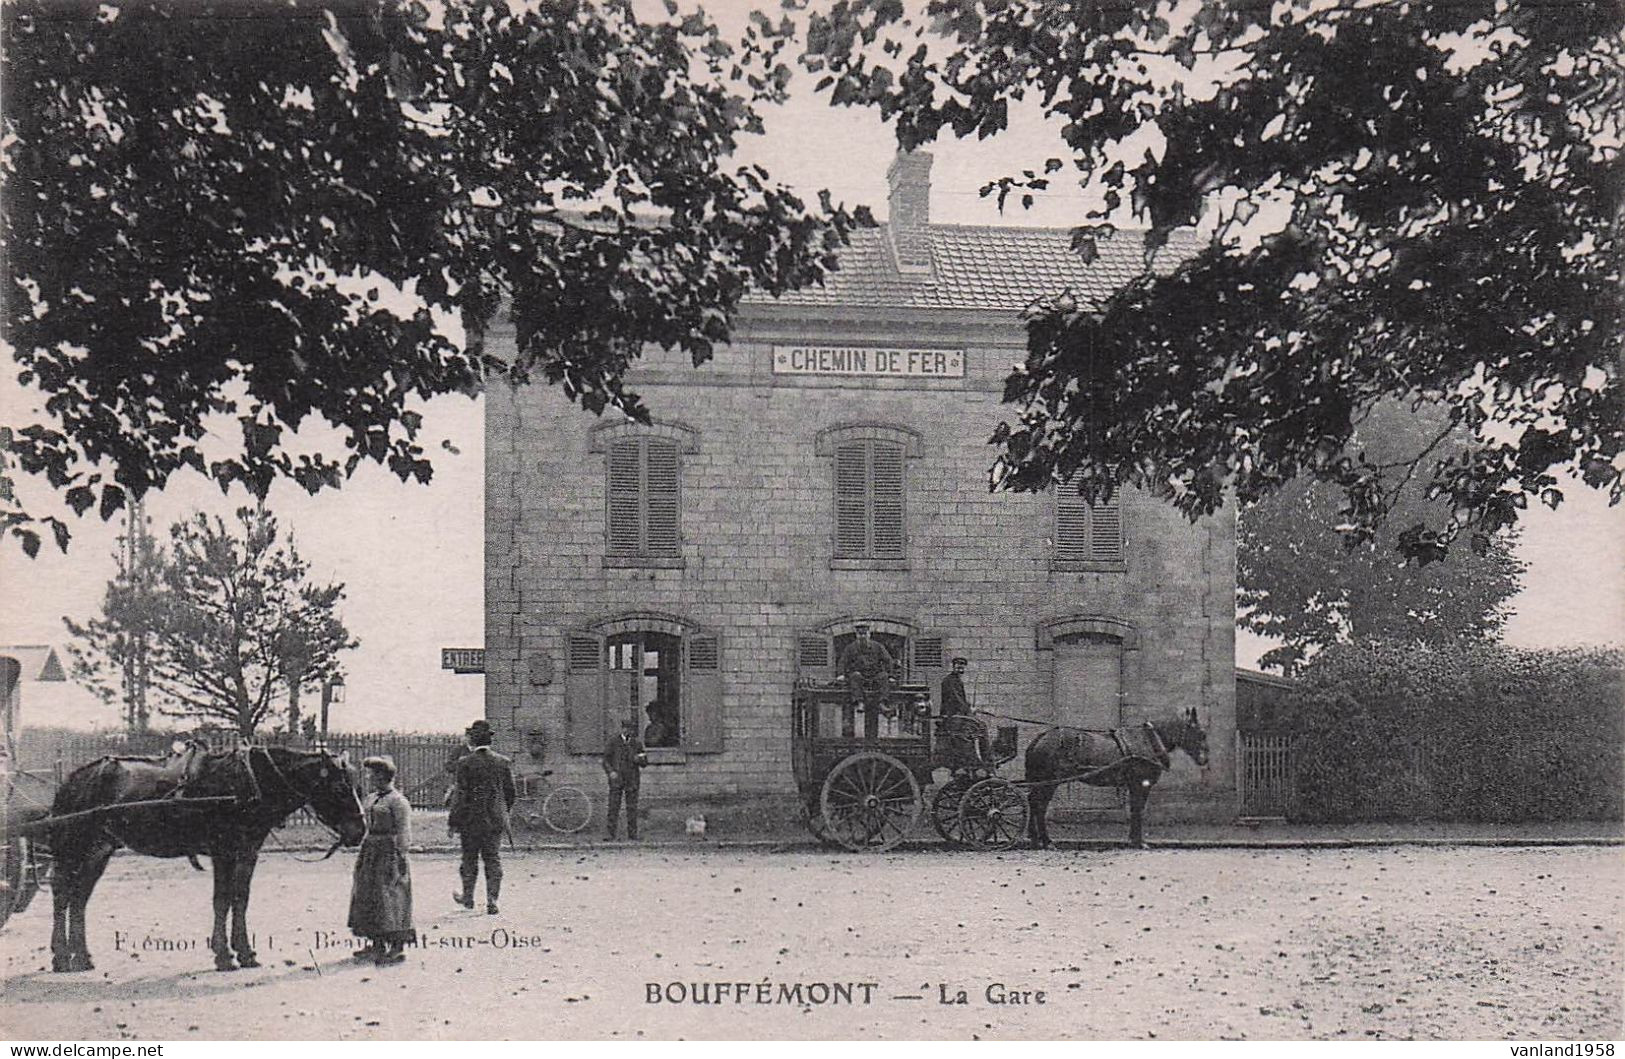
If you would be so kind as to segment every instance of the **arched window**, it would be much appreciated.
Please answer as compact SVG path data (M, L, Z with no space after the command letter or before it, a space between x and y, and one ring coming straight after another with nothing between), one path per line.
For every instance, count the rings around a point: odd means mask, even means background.
M820 455L832 457L834 507L833 511L832 556L833 565L900 565L907 559L906 459L920 454L920 435L902 428L879 425L854 425L828 429L819 433L814 450Z
M625 719L634 721L648 748L706 753L723 749L720 636L671 615L638 611L567 632L566 730L568 747L572 753L600 753Z
M796 674L800 680L827 681L838 677L838 663L847 647L856 639L856 625L865 623L871 627L871 636L893 657L902 680L926 685L930 690L934 706L940 705L940 682L946 671L948 657L946 636L940 631L922 629L905 619L883 616L846 616L800 632L797 639Z
M605 563L612 566L681 566L681 455L697 451L697 433L681 424L652 424L620 423L598 428L592 434L590 450L606 453L605 506Z

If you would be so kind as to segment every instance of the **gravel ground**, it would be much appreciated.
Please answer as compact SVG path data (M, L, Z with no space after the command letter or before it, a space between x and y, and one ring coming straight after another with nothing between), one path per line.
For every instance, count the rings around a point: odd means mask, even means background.
M503 912L493 917L452 906L455 859L436 853L414 858L418 926L425 943L402 967L378 968L347 959L348 857L311 865L282 854L263 857L250 911L264 967L220 975L206 950L210 880L180 863L117 857L90 906L89 929L97 970L72 976L49 973L49 894L0 933L4 973L0 1035L26 1039L946 1038L1211 1039L1618 1039L1625 1035L1625 858L1619 848L1208 849L975 854L911 851L878 856L615 848L511 856ZM722 1003L649 1003L650 984L668 994L730 982Z

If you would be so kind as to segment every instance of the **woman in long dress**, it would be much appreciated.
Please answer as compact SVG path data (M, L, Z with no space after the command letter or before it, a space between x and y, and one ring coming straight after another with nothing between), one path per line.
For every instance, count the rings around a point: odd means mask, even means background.
M394 787L395 765L388 756L370 757L363 762L373 791L366 803L367 833L355 866L348 924L355 934L368 940L368 945L354 954L356 959L370 959L383 966L404 962L403 946L417 937L412 922L411 874L407 856L410 840L410 807L406 798Z

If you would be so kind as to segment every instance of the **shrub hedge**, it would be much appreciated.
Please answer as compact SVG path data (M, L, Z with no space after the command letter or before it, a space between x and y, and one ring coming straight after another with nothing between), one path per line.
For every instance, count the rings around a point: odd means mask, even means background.
M1415 820L1498 822L1570 819L1621 819L1625 777L1625 654L1618 649L1522 650L1491 643L1464 643L1446 646L1369 642L1325 650L1304 669L1291 709L1295 742L1295 819L1320 822Z

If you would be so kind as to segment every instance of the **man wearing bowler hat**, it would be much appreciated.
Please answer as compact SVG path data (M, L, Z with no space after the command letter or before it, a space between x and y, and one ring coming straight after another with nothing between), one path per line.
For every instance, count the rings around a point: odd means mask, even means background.
M638 804L641 781L640 771L648 764L644 747L637 736L637 722L630 717L621 722L621 731L609 740L603 756L603 765L609 789L606 842L615 839L621 805L624 799L627 816L627 838L637 840L638 824Z
M465 908L472 908L480 864L484 864L486 879L487 914L496 914L503 875L500 842L508 827L508 812L517 797L511 761L492 749L494 734L489 722L482 719L474 722L467 731L469 751L455 761L453 769L455 779L449 821L450 828L459 834L462 852L460 871L462 891L453 898Z

